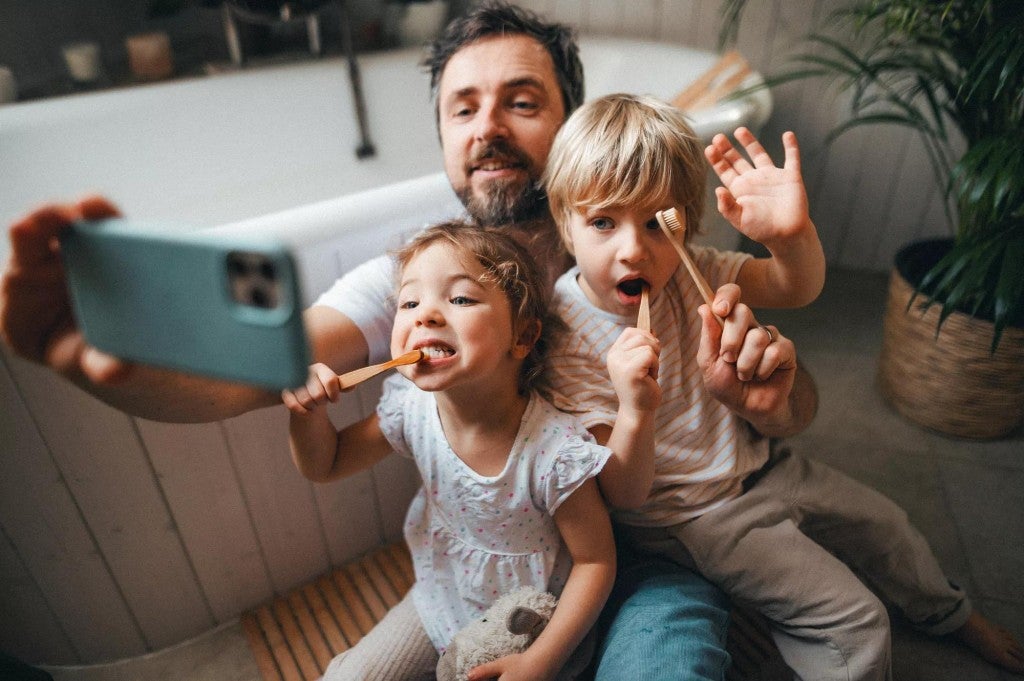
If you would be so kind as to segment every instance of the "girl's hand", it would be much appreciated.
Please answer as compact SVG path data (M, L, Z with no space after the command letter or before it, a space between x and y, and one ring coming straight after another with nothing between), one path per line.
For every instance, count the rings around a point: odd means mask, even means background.
M778 168L755 136L748 129L740 127L735 133L736 140L743 146L751 160L746 159L723 134L716 135L705 151L705 155L724 185L716 189L719 212L738 230L750 238L770 248L774 245L782 245L811 226L806 191L802 177L798 143L794 133L786 132L782 137L785 153L784 167Z
M609 350L607 360L609 375L619 400L620 406L639 411L655 411L660 404L662 392L657 380L659 368L660 342L651 334L629 326L622 333Z
M467 674L468 681L486 681L494 678L500 681L543 681L554 678L554 673L545 674L537 668L536 661L530 661L526 653L521 653L506 656L471 669Z
M337 401L341 393L338 376L328 365L317 363L310 366L309 376L305 385L292 390L286 389L282 391L281 397L284 404L294 415L308 415L330 402L333 403Z

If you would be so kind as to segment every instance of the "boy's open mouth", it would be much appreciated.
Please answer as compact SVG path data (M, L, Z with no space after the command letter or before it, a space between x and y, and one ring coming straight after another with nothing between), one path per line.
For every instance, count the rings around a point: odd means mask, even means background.
M639 304L642 290L645 286L649 287L649 283L645 280L641 278L623 280L617 284L617 289L619 296L620 302L625 305L632 305Z

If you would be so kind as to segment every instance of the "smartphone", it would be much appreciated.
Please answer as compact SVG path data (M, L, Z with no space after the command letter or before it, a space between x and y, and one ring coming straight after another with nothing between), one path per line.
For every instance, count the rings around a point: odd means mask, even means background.
M301 298L295 261L284 244L255 237L217 237L166 226L139 224L120 219L78 222L60 236L61 251L77 322L88 343L110 354L133 361L273 389L292 388L305 383L311 354L302 320Z

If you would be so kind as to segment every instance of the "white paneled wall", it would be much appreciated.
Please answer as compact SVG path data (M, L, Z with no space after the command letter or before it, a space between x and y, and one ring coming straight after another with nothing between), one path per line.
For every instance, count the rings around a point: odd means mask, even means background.
M0 649L32 662L58 664L102 661L161 648L235 618L239 612L400 534L402 515L417 482L407 462L392 457L372 471L332 485L313 486L298 475L287 452L284 410L266 409L213 425L167 425L133 419L4 351L0 355L0 452ZM922 147L908 131L887 128L859 129L826 148L822 142L841 112L819 83L791 84L775 92L774 114L761 138L779 159L781 131L795 129L801 142L812 213L832 265L887 270L893 252L909 239L948 231ZM658 39L703 48L715 48L719 24L719 0L522 0L525 6L579 27L582 32ZM828 14L825 0L752 0L739 37L739 47L759 71L773 73L800 36ZM379 385L346 396L333 412L339 426L371 412ZM351 264L339 263L321 285Z

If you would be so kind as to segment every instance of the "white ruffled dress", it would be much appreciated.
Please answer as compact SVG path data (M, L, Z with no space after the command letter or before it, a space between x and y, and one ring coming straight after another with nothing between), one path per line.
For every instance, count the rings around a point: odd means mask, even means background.
M554 522L553 513L585 480L598 475L611 451L595 443L591 435L571 416L560 412L536 394L531 397L504 470L493 478L479 475L457 457L444 436L434 397L398 374L388 378L377 411L383 433L398 453L414 459L424 483L411 503L403 530L412 555L416 580L411 593L420 618L435 647L442 653L455 633L486 610L496 598L526 584L559 595L571 569L571 559Z

